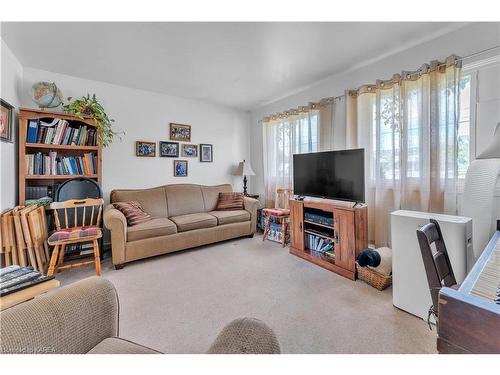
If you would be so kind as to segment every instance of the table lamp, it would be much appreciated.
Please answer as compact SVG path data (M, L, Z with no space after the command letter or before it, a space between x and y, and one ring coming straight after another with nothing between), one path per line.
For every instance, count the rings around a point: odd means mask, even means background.
M234 174L236 176L243 176L243 181L244 185L243 192L246 197L248 195L247 190L247 176L251 176L255 175L255 173L252 168L249 162L244 161L240 162L236 171Z

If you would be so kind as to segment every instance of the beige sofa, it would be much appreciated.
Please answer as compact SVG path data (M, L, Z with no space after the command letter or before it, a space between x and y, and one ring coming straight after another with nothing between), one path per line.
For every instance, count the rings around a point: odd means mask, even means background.
M112 190L110 197L111 203L127 201L138 201L144 210L154 218L150 221L133 226L128 226L125 216L111 205L107 206L104 212L104 224L111 232L112 256L113 263L117 269L122 268L127 262L176 251L243 236L253 236L256 230L256 225L258 201L249 197L244 197L244 210L222 211L215 211L220 192L232 192L232 187L228 184L213 186L208 186L189 184L176 184L147 189L131 190Z
M0 313L0 353L7 354L157 354L161 352L126 339L119 337L119 304L118 295L112 283L101 277L91 277L54 290L31 300L9 308ZM240 318L229 323L219 334L206 353L213 354L280 354L280 345L272 329L261 321L253 318ZM160 324L163 323L143 320L143 324Z

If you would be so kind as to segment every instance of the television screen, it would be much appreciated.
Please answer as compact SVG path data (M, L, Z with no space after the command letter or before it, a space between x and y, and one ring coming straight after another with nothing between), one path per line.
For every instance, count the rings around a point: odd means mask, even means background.
M320 197L341 200L345 200L357 202L364 202L365 198L364 155L364 149L354 149L350 150L334 151L300 154L293 155L294 194L304 196Z

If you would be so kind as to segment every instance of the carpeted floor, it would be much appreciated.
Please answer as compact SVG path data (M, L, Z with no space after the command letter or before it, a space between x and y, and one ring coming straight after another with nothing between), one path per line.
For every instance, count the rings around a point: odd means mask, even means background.
M115 271L109 259L103 262L103 275L115 284L120 298L120 336L167 353L203 353L224 325L238 317L256 317L266 322L276 331L283 353L435 353L435 330L431 332L424 321L393 307L391 289L380 292L360 281L353 282L292 255L278 244L255 238L234 240L130 263L124 269ZM57 277L63 285L95 274L92 265L60 272Z

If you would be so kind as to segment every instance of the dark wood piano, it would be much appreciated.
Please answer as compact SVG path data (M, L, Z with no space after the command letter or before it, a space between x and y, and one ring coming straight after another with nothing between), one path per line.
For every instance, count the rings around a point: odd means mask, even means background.
M445 287L440 290L438 312L439 320L437 328L438 333L437 348L440 353L500 353L500 220L497 220L497 232L492 237L484 251L460 286L458 290Z

